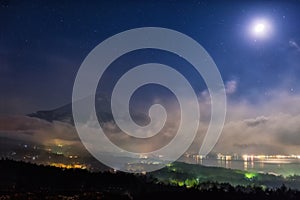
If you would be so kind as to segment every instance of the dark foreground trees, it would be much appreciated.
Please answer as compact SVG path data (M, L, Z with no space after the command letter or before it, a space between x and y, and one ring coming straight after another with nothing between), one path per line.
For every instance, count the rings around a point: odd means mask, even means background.
M168 185L159 183L149 175L128 174L119 172L115 173L110 172L98 173L92 173L86 170L72 169L63 169L46 166L39 166L27 163L8 160L0 160L0 199L207 199L208 196L211 199L217 198L228 199L253 199L257 200L262 199L300 199L300 192L286 188L285 185L277 189L263 189L260 187L250 186L246 187L240 186L234 187L229 184L223 183L213 183L211 182L201 183L191 188L187 188L183 186Z

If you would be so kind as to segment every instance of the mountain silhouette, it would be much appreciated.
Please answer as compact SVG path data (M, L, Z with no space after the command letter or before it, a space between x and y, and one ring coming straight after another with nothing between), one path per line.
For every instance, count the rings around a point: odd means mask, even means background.
M50 122L57 121L59 121L67 123L74 125L74 122L72 112L72 103L70 103L57 108L56 108L52 110L43 110L28 114L29 115L26 116L39 118ZM95 104L96 112L98 119L99 122L102 123L114 121L113 115L112 114L110 100L110 96L101 93L96 95L95 100ZM131 116L134 120L144 124L149 121L149 117L145 114L140 112L136 109L132 109L131 111L130 109ZM72 102L75 103L76 105L76 102Z

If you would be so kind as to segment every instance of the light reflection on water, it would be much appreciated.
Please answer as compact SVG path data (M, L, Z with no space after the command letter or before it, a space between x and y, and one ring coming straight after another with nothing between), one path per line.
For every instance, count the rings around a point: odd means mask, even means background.
M300 175L300 160L298 159L276 159L254 160L250 160L246 161L242 160L229 160L207 159L202 159L196 160L192 158L188 158L184 157L186 158L181 158L180 162L181 161L193 164L198 164L206 166L222 167L226 168L243 170L250 171L258 172L267 173L286 176L295 175Z

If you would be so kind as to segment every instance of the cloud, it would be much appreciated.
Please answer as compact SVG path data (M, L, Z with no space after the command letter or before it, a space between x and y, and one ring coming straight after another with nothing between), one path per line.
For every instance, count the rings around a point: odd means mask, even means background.
M300 51L300 47L296 41L292 40L289 41L289 46L294 48L298 51Z
M214 147L213 152L232 153L237 153L242 154L246 153L261 154L298 154L300 150L300 100L300 95L295 95L277 90L279 91L271 91L268 97L263 95L258 98L258 102L254 103L250 102L246 99L240 99L240 101L235 101L229 100L227 111L227 119L222 133L216 146ZM201 111L201 119L199 129L195 141L189 149L189 152L197 153L201 145L209 123L208 117L210 114L210 106L207 102L208 93L205 90L200 96L199 100ZM170 138L162 137L155 140L149 140L136 146L136 151L140 148L151 149L158 148L166 143ZM169 129L171 136L177 130L174 125L180 120L174 116L163 132L166 136ZM121 141L122 144L128 145L127 147L133 149L132 144L126 142L132 139L124 137L125 140ZM204 120L202 116L206 116Z
M281 91L270 92L268 97L261 95L256 103L251 103L247 99L233 100L228 101L226 122L222 133L216 146L214 147L213 152L243 153L266 154L298 154L300 150L300 95L292 94ZM86 153L86 151L78 137L75 128L69 124L55 121L51 123L40 119L22 116L2 116L0 119L0 137L28 141L45 146L62 144L70 146L72 150L79 152ZM181 116L178 109L172 109L168 114L168 118L165 126L162 131L155 136L145 140L131 137L122 132L113 121L103 123L103 129L109 139L123 149L136 152L148 152L162 147L169 143L177 131ZM207 103L207 93L204 91L199 99L201 116L199 129L194 142L188 151L197 153L201 145L209 123L210 109L210 104ZM102 150L106 150L105 145Z
M263 116L253 119L234 121L227 123L224 128L223 133L215 150L223 152L230 152L262 154L296 154L299 152L300 138L300 115L295 116L288 114L276 114L270 115L267 119ZM252 124L249 127L249 122Z
M77 151L77 147L81 145L75 129L72 125L66 123L55 121L52 123L37 118L33 118L25 116L0 116L0 137L10 139L15 139L33 143L37 145L44 146L55 146L61 144L68 146L73 146L75 151Z
M227 81L225 84L225 88L226 94L232 94L236 92L237 88L237 81L235 80L229 80L231 81Z
M254 119L250 119L244 120L247 125L250 126L257 126L264 123L268 121L268 118L264 116L260 116Z
M295 95L282 91L272 92L268 98L262 96L257 103L248 102L245 98L237 102L229 101L227 112L227 120L220 138L213 151L218 152L247 153L262 154L274 154L278 153L283 154L298 154L300 150L300 100L300 95Z

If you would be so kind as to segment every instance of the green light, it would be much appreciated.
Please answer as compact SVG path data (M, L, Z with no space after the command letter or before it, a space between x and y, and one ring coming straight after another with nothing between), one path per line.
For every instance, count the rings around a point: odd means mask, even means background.
M265 191L268 187L265 185L261 185L261 188Z
M171 179L168 181L172 184L177 185L178 183L178 181L174 179Z
M258 175L255 173L247 172L246 174L245 172L245 177L248 179L252 179Z
M186 179L185 181L173 179L169 179L169 183L173 184L171 185L186 186L184 187L190 188L196 186L198 183L199 185L199 181L196 180L198 179Z
M184 186L185 182L184 184L184 181L182 181L174 179L170 179L169 182L174 185L183 186Z
M195 179L186 179L185 182L184 182L187 188L190 188L197 185L198 183L199 182Z
M184 186L184 182L182 181L178 181L178 186Z

